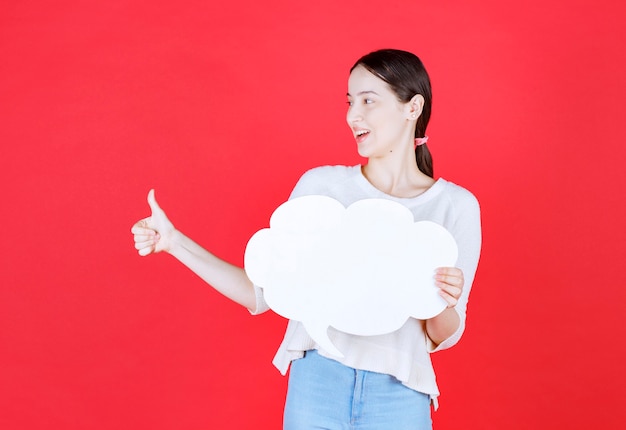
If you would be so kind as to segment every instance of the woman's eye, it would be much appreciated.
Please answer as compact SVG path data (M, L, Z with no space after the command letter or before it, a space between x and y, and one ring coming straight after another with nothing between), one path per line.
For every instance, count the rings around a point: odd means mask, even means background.
M373 100L371 99L366 98L365 100L364 98L364 102L365 104L369 104L373 103Z
M348 100L347 102L346 102L348 106L352 106L353 104L353 102Z

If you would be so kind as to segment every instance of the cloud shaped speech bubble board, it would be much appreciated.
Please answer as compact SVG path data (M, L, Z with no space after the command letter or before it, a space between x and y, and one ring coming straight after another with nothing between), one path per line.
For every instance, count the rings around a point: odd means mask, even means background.
M328 353L341 357L342 353L333 345L327 334L329 325L345 333L368 336L390 333L400 328L409 318L428 319L445 310L446 304L434 282L435 268L455 266L458 255L458 247L452 235L443 227L431 221L414 222L412 213L400 203L382 199L368 199L357 201L346 208L338 201L327 196L313 195L293 199L279 206L270 218L270 226L255 233L247 244L244 259L245 270L252 283L264 289L264 298L269 307L281 316L302 322L310 336Z

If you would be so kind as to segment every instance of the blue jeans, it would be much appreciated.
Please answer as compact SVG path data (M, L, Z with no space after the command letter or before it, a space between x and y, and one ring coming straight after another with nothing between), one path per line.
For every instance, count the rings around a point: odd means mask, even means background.
M428 395L413 390L403 385L396 379L389 375L373 372L353 369L338 362L321 356L315 351L307 351L304 358L293 361L291 365L287 397L284 414L284 430L413 430L432 430L432 423L430 413L430 399Z

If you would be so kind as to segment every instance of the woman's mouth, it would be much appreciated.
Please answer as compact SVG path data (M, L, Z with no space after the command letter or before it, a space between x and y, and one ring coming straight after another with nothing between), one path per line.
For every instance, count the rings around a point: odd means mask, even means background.
M362 143L369 135L370 131L368 130L358 130L354 133L357 143Z

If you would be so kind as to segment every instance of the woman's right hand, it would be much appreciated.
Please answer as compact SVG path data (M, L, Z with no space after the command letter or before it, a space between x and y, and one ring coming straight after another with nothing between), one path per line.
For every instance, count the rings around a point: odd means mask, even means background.
M174 227L156 201L153 189L149 191L147 200L152 212L150 216L139 221L131 227L131 231L134 236L135 247L138 251L139 255L144 256L154 253L164 251L169 252L171 245L171 239L175 230Z

